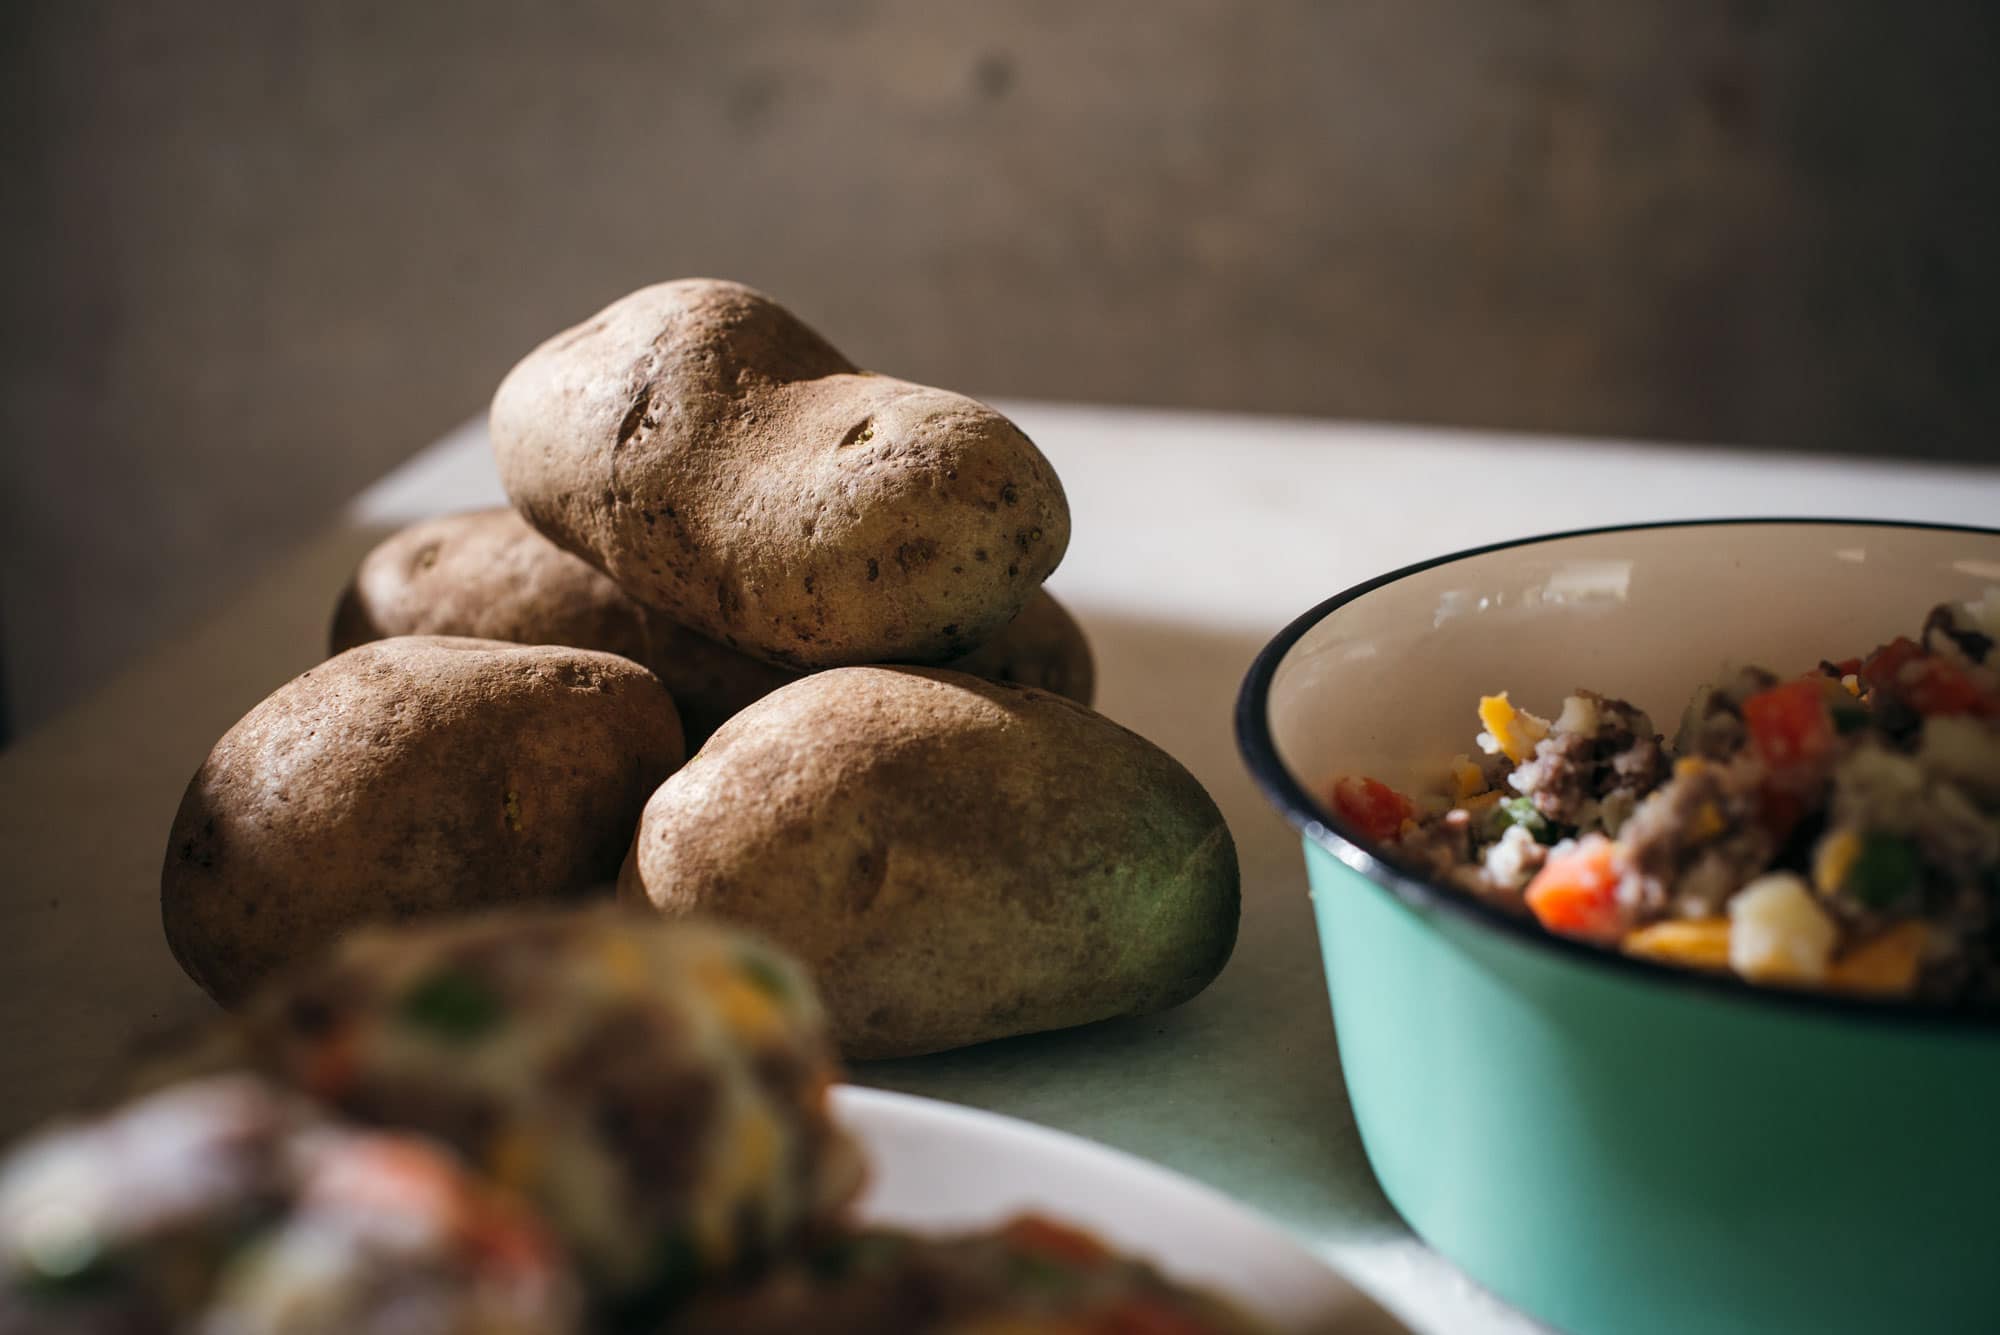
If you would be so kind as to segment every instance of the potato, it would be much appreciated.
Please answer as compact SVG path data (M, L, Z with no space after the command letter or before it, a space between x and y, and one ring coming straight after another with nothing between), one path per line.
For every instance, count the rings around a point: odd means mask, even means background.
M666 683L681 709L691 751L699 747L729 718L776 689L800 678L801 674L734 651L673 622L661 613L644 611L647 647L642 660ZM943 666L993 681L1040 687L1089 705L1093 699L1095 678L1093 658L1080 626L1063 606L1044 589L1037 589L1020 615L972 652Z
M649 609L641 610L648 640L643 660L666 683L682 711L690 752L701 747L717 728L742 709L798 677L798 673L745 655L707 638Z
M607 576L543 538L511 509L495 509L417 522L389 537L367 555L341 598L330 635L332 653L391 635L444 634L573 646L623 654L651 668L673 695L690 748L699 747L727 717L800 675L722 646L627 598ZM1089 647L1074 619L1044 590L1037 590L1023 612L987 642L950 666L993 680L1040 686L1089 704L1095 680Z
M542 537L513 510L500 508L420 521L390 536L366 555L339 601L330 634L330 651L336 654L361 643L396 635L459 635L533 644L556 644L620 654L652 669L672 694L689 748L696 747L729 715L799 675L736 652L698 635L630 599L606 575Z
M337 654L365 642L398 635L449 635L531 644L555 644L613 653L644 662L648 640L642 609L601 572L547 542L513 511L502 508L427 519L402 528L372 549L362 560L338 604L330 633L330 652Z
M940 666L991 681L1044 689L1087 706L1094 702L1095 664L1082 629L1064 606L1045 590L1038 590L1015 620L973 651Z
M641 289L537 348L507 375L491 404L491 430L502 479L514 504L544 535L603 570L633 597L698 632L763 659L800 669L895 660L942 662L970 651L1015 617L1061 558L1070 535L1066 499L1047 460L1009 420L970 398L860 371L813 331L762 294L734 283L688 279Z
M757 928L801 957L816 976L844 1052L855 1059L913 1054L1165 1008L1195 995L1224 967L1236 935L1239 898L1235 846L1217 808L1196 780L1154 745L1065 697L935 669L858 667L821 672L785 687L740 713L650 799L620 879L620 898L672 915L707 913Z
M172 828L162 873L162 914L169 946L189 976L223 1004L233 1004L261 979L364 922L580 896L614 878L647 795L681 762L684 742L671 700L653 674L624 658L563 647L526 647L472 639L408 636L352 649L297 677L253 709L218 742L189 785Z

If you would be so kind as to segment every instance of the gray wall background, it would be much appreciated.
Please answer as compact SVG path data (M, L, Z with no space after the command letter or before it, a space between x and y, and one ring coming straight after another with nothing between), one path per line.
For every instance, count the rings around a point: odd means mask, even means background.
M0 652L18 731L229 592L361 486L483 403L502 371L535 341L639 283L692 273L741 278L772 291L866 364L969 391L1987 459L1999 459L2000 384L1989 370L2000 320L1995 9L1978 3L1411 0L1407 3L1195 0L954 4L907 0L564 4L469 1L158 5L17 1L0 9L4 328L0 328Z

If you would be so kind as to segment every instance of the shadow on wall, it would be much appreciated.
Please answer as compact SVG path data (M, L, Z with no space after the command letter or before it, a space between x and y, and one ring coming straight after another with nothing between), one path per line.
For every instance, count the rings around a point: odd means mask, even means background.
M522 0L275 6L232 0L186 9L26 0L0 11L0 131L11 182L0 216L8 300L0 308L0 584L15 709L31 725L100 673L233 588L332 507L484 400L508 364L541 338L640 282L697 273L741 278L774 292L865 364L982 394L1172 404L1992 459L1999 456L2000 262L1986 235L2000 199L2000 102L1989 74L2000 12L1969 0L1888 8L1859 0L1395 5L1025 0L973 9L902 0L535 4Z

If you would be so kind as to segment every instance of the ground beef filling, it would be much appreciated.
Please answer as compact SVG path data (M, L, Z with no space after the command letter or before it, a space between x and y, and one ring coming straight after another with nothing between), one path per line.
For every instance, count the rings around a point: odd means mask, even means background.
M1453 758L1437 791L1409 798L1365 776L1341 776L1329 790L1335 815L1406 868L1535 918L1551 930L1686 967L1732 971L1758 982L1978 1005L2000 1004L2000 588L1975 602L1933 608L1916 639L1896 638L1863 657L1829 662L1790 680L1756 666L1731 670L1695 693L1670 745L1630 702L1578 689L1551 721L1516 707L1504 693L1480 701L1479 755Z
M1660 737L1644 714L1626 702L1579 690L1569 701L1550 734L1538 743L1532 755L1508 779L1509 786L1530 799L1536 812L1554 825L1569 829L1606 828L1615 831L1643 795L1651 791L1666 775L1670 766Z
M753 939L712 925L662 923L608 911L577 913L519 913L354 935L321 964L265 994L243 1014L241 1060L306 1090L348 1117L432 1134L493 1179L533 1202L553 1224L593 1287L620 1316L666 1305L706 1278L742 1273L836 1216L860 1184L859 1150L832 1119L826 1093L837 1069L822 1010L800 970Z
M554 1239L511 1198L480 1182L443 1148L422 1138L339 1125L292 1093L239 1073L191 1081L148 1094L92 1120L62 1125L18 1145L0 1165L0 1331L68 1335L179 1331L378 1335L563 1335L583 1329L580 1295Z

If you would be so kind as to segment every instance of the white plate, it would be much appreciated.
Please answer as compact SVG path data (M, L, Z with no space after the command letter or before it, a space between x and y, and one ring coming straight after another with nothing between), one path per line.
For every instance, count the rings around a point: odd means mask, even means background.
M891 1092L840 1085L833 1093L836 1115L862 1142L872 1173L858 1209L864 1222L928 1231L960 1230L993 1224L1030 1210L1084 1227L1121 1251L1146 1259L1174 1278L1225 1296L1282 1331L1382 1335L1405 1330L1353 1287L1256 1214L1204 1186L1137 1158L1077 1137L997 1114Z

